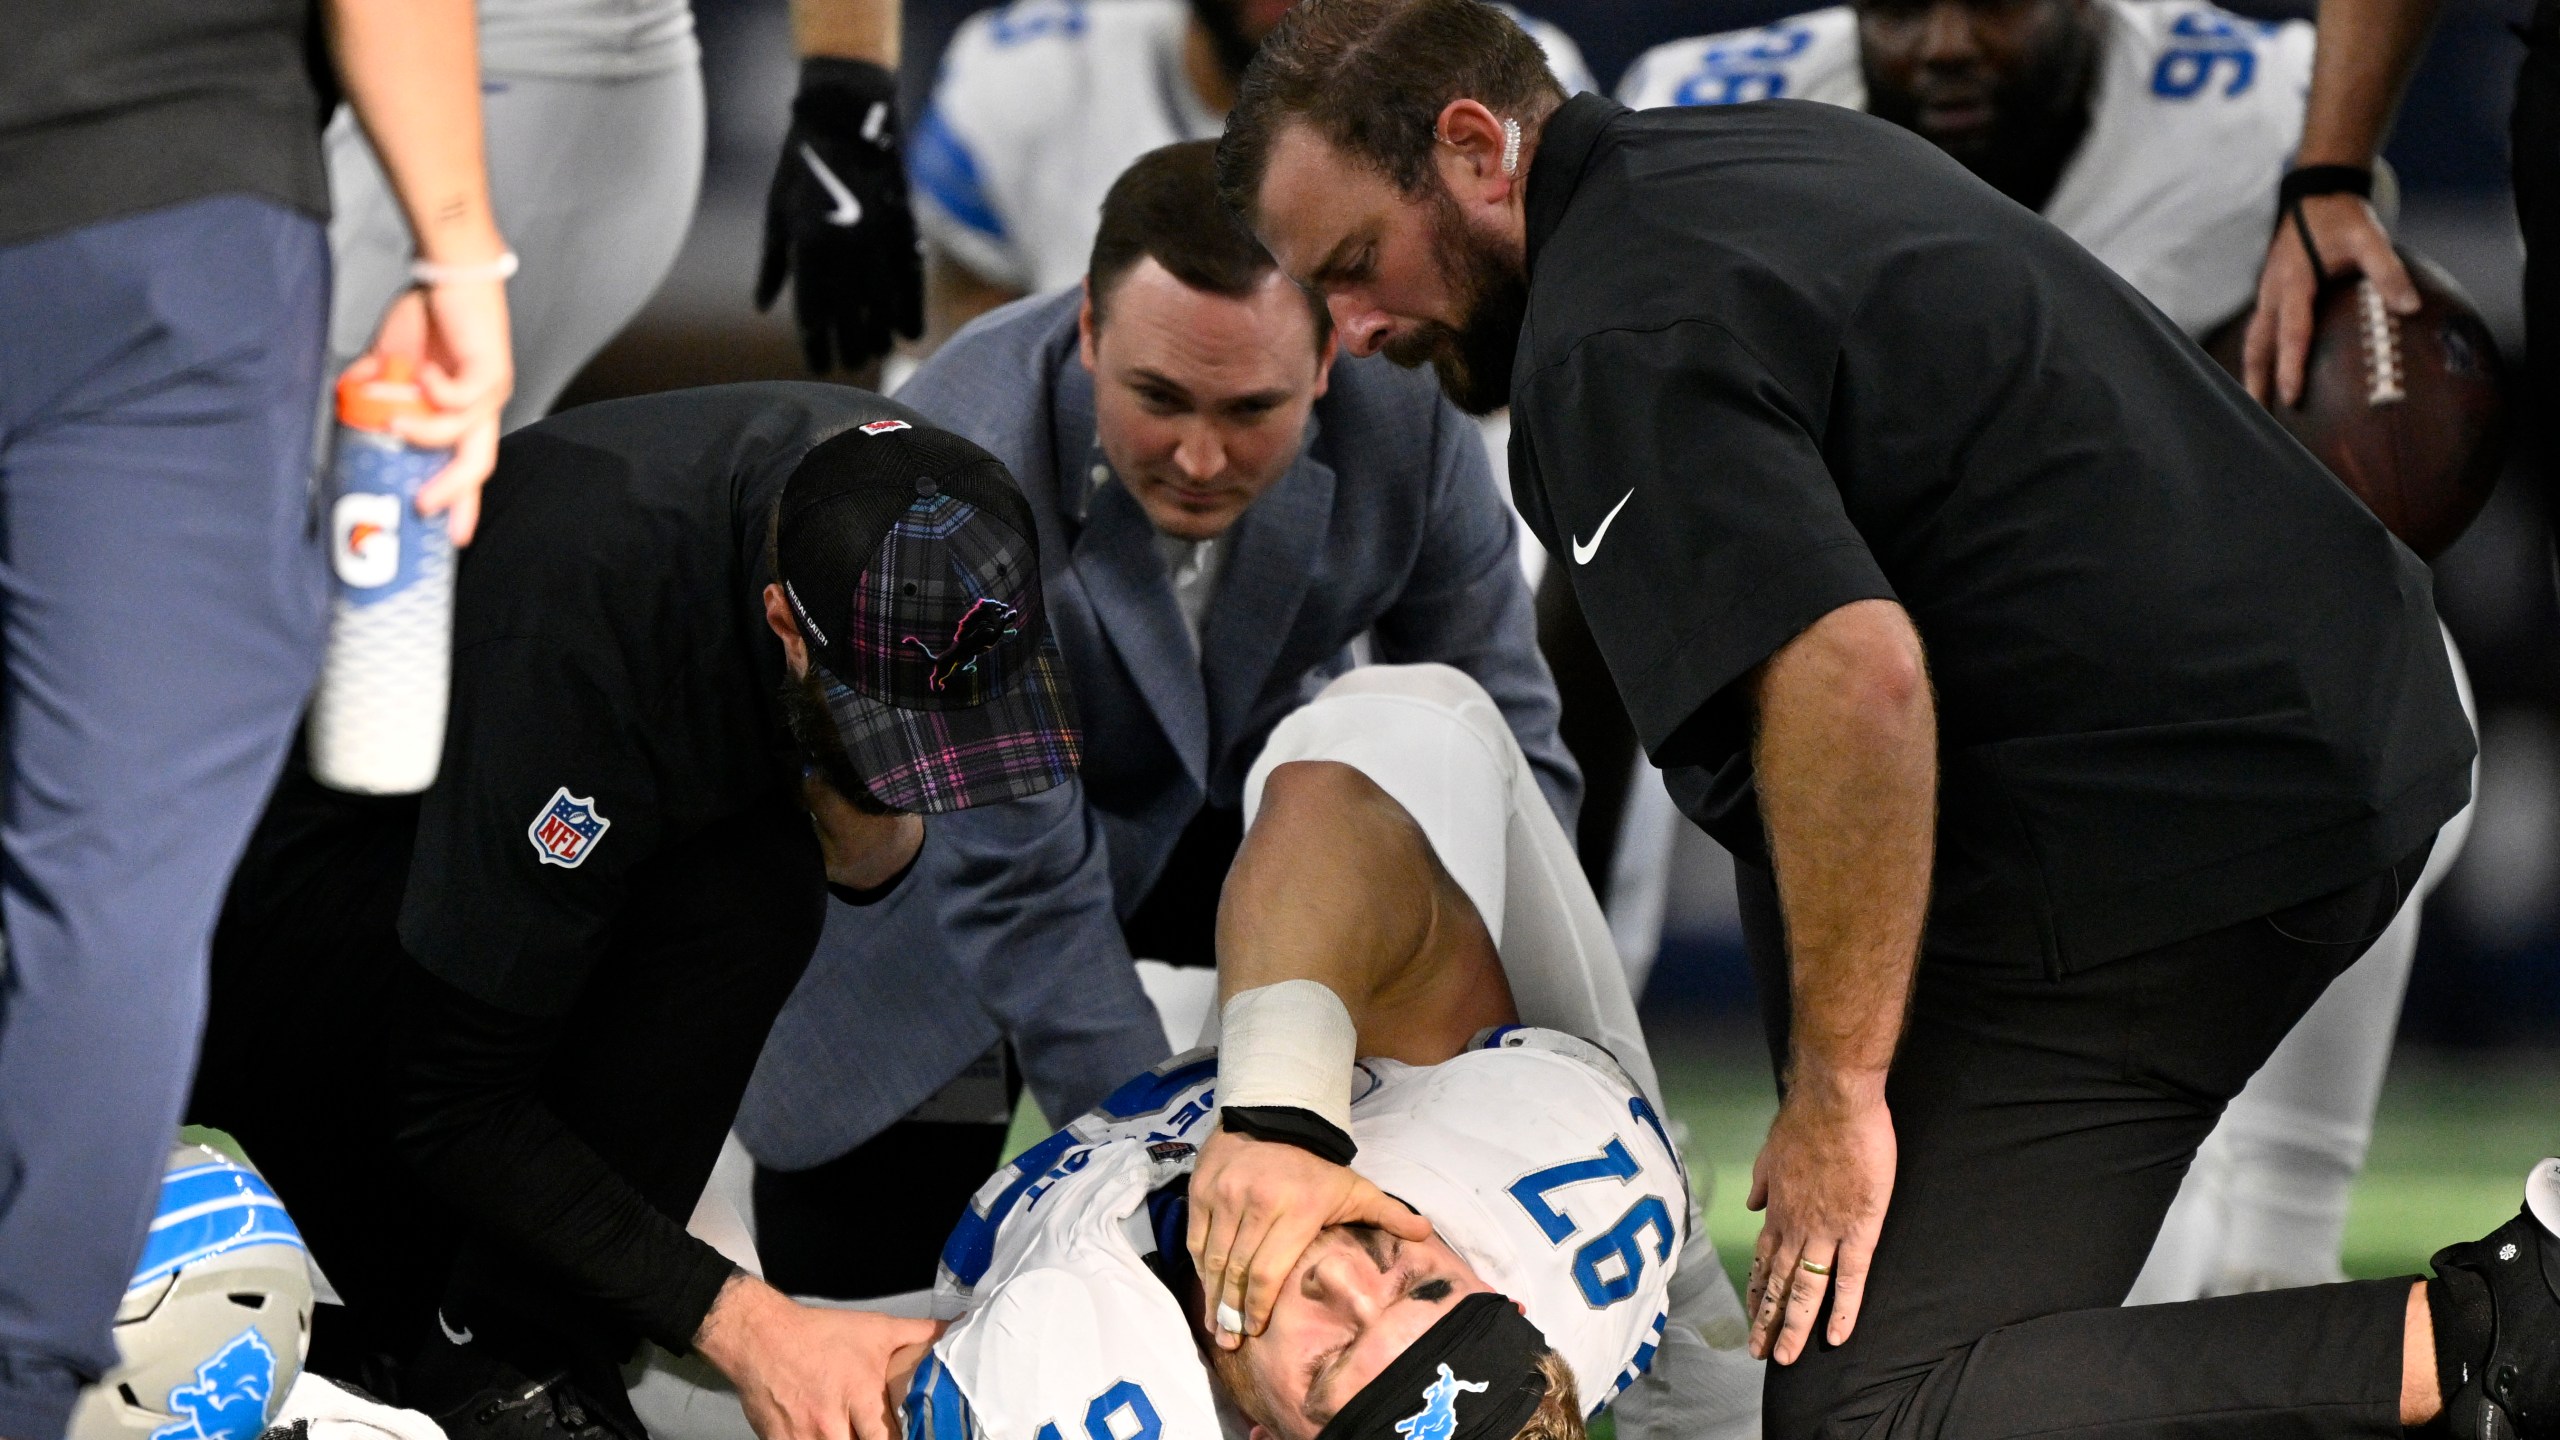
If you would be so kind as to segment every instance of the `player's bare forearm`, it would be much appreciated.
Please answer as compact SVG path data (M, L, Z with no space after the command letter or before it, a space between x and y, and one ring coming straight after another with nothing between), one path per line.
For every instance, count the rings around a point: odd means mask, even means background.
M1936 750L1934 711L1917 634L1898 605L1868 600L1832 612L1771 658L1758 680L1755 776L1786 925L1793 979L1790 1086L1880 1088L1900 1033L1929 893L1935 820Z
M1929 891L1935 827L1936 743L1934 710L1918 635L1899 605L1865 600L1831 612L1770 659L1756 679L1755 780L1778 885L1789 953L1792 1015L1787 1093L1754 1168L1750 1207L1767 1211L1748 1286L1752 1352L1788 1364L1801 1353L1827 1291L1835 1296L1828 1338L1842 1344L1855 1324L1896 1168L1896 1144L1884 1086L1907 1010Z
M1477 1030L1517 1019L1488 931L1468 900L1437 861L1421 829L1397 802L1356 769L1333 761L1301 761L1275 767L1267 781L1262 805L1226 882L1217 923L1220 999L1287 980L1315 980L1335 992L1351 1015L1361 1053L1428 1065L1452 1057Z
M863 60L895 70L899 63L900 36L900 0L790 0L796 51L803 57Z
M447 265L475 265L491 261L505 249L491 209L484 157L474 5L471 0L328 0L327 19L332 48L347 98L370 140L410 224L420 258Z
M1357 769L1334 761L1301 761L1275 766L1222 893L1217 929L1221 1002L1292 981L1314 981L1336 996L1352 1022L1353 1045L1321 1063L1347 1068L1355 1053L1429 1064L1454 1056L1477 1029L1517 1018L1486 928L1432 853L1422 830L1399 804ZM1427 1224L1347 1168L1289 1144L1237 1134L1222 1121L1206 1143L1193 1177L1187 1242L1215 1313L1218 1344L1231 1347L1263 1329L1283 1279L1323 1225L1373 1223L1415 1240L1428 1235ZM1231 1008L1220 1094L1253 1093L1249 1062L1256 1039L1237 1034ZM1306 1031L1276 1036L1284 1046L1306 1043Z
M2325 0L2318 14L2318 44L2297 164L2371 166L2378 152L2443 0Z

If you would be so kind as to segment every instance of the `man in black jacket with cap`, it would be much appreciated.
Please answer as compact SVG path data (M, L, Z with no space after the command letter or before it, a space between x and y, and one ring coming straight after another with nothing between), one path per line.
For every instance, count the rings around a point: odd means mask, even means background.
M457 597L452 716L440 780L419 800L366 801L328 793L297 770L276 797L234 885L215 947L214 1013L193 1115L231 1130L269 1174L349 1308L323 1321L313 1368L355 1375L464 1436L639 1435L615 1371L639 1338L702 1354L731 1377L766 1440L887 1440L890 1358L931 1338L930 1324L800 1308L684 1232L767 1030L812 952L828 897L861 906L896 884L921 844L925 815L1034 794L1070 777L1077 751L1064 679L1045 625L1034 527L1006 469L977 447L869 394L825 385L757 384L665 394L578 409L509 436Z

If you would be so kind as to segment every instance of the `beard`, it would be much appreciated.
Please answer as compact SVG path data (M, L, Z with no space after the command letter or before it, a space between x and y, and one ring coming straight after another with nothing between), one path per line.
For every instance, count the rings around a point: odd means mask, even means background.
M1409 369L1430 363L1450 401L1471 415L1485 416L1507 404L1511 376L1528 299L1527 277L1504 255L1467 225L1453 198L1435 183L1432 227L1435 256L1439 270L1454 292L1461 318L1455 327L1432 321L1389 343L1381 351L1391 362Z
M1232 79L1239 81L1259 49L1260 37L1248 36L1243 25L1240 0L1190 0L1190 11L1208 33L1220 64Z
M805 765L811 767L857 811L877 816L897 813L874 798L844 748L826 698L824 684L814 667L798 676L785 675L779 691L779 703L797 752Z
M1992 88L1995 120L1979 134L1951 141L1929 134L1918 125L1922 102L1916 91L1892 89L1870 68L1866 69L1870 113L1928 137L1982 180L2027 208L2040 211L2058 185L2061 173L2086 136L2100 32L2095 27L2062 20L2017 70Z

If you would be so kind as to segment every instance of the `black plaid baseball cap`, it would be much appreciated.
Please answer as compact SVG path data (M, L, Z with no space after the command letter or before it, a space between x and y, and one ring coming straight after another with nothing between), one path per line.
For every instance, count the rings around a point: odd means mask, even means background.
M1034 520L1007 468L991 454L956 433L885 418L851 429L812 448L786 482L776 516L776 578L791 605L845 750L875 800L901 811L939 813L1030 796L1062 783L1077 769L1079 742L1064 664L1047 627Z

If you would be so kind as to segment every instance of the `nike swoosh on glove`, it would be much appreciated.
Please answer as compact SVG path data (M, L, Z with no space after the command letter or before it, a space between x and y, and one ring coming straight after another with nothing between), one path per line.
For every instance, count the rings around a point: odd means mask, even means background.
M755 296L758 311L769 309L787 277L791 281L796 319L807 361L812 372L857 368L888 353L895 334L912 338L922 333L922 269L899 144L895 73L869 62L815 56L804 60L791 123L769 192L764 243Z

